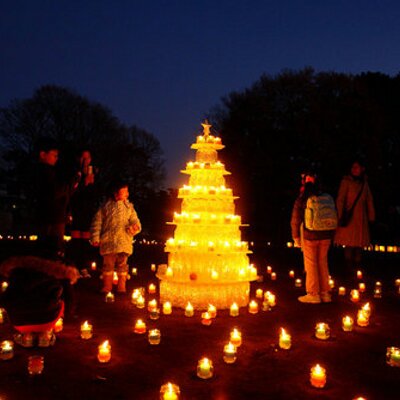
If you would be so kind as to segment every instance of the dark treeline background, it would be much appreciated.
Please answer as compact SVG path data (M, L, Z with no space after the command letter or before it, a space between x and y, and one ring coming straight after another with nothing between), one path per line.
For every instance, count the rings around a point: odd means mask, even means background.
M311 67L299 71L284 71L275 76L264 75L248 89L230 93L210 112L209 117L216 131L220 133L227 148L221 154L232 173L230 183L241 198L238 203L239 209L250 224L249 237L261 240L285 240L290 238L289 224L292 205L299 188L301 172L311 167L315 168L323 179L328 190L335 196L342 176L346 174L353 159L360 156L367 162L367 172L377 211L377 221L372 228L376 240L399 241L400 167L400 76L392 77L379 73L364 73L357 75L334 73L315 73Z
M315 168L323 180L328 191L335 196L342 176L348 172L351 161L360 155L367 163L367 171L377 210L377 221L373 228L374 238L392 243L400 242L399 222L400 198L400 75L393 77L379 73L364 73L356 75L326 72L316 73L311 67L298 71L284 71L274 76L264 75L248 89L228 94L208 114L214 130L221 135L226 148L219 155L233 175L228 178L228 183L241 198L236 204L238 211L251 226L244 231L246 239L263 241L284 242L290 239L289 221L292 205L299 189L301 172L310 168ZM164 224L179 207L175 190L164 191L164 161L159 142L152 134L135 126L128 127L119 121L107 108L63 87L48 85L40 88L28 99L12 101L9 106L0 110L0 138L2 161L0 165L0 183L7 184L8 199L4 196L0 199L2 211L15 203L18 209L11 209L18 229L29 221L29 187L32 164L38 158L34 154L34 143L40 136L51 136L59 142L61 153L60 167L68 172L76 150L87 145L93 152L95 165L99 171L97 181L101 183L102 193L113 176L128 177L132 196L145 227L144 235L162 240L173 231Z

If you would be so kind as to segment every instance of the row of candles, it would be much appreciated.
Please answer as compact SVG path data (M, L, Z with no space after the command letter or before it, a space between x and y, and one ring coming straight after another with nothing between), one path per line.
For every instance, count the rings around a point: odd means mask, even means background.
M186 164L186 170L196 170L200 169L201 170L208 169L225 170L225 166L221 161L211 162L213 163L196 162L191 161Z
M383 252L396 253L400 252L400 246L392 245L386 245L388 246L376 244L375 245L371 245L364 247L365 252L366 251ZM286 242L286 247L290 248L294 248L294 243L292 242Z
M227 215L220 215L205 213L201 214L184 212L180 213L174 212L173 223L190 223L199 224L199 222L217 224L215 223L232 224L240 225L241 221L241 217L238 215L229 214Z
M211 241L200 242L191 240L177 240L173 238L169 238L166 242L166 246L165 247L168 252L172 251L175 249L182 249L186 247L188 248L195 249L199 248L203 251L204 247L210 251L219 250L228 251L248 251L248 242L244 241L227 241L227 240L215 242Z
M179 188L178 197L186 196L190 196L195 195L193 196L204 195L214 195L228 197L232 199L233 193L231 188L226 188L224 185L220 186L204 186L200 185L194 186L185 185L181 188Z

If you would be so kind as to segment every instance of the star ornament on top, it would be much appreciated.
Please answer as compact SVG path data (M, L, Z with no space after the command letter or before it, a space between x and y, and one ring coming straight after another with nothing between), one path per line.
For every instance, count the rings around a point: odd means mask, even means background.
M210 133L210 129L212 125L208 123L208 120L205 120L205 122L201 124L203 127L203 135L206 137L208 137Z

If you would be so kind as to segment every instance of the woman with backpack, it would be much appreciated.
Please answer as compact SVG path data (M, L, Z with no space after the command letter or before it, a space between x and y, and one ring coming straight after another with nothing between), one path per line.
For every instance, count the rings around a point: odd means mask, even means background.
M316 174L305 174L305 180L304 187L299 196L296 200L292 211L291 224L292 236L296 247L301 247L303 253L306 276L306 290L307 294L298 298L299 302L316 304L322 302L327 303L331 301L329 282L328 256L328 252L337 224L337 217L335 205L333 198L329 194L321 192Z

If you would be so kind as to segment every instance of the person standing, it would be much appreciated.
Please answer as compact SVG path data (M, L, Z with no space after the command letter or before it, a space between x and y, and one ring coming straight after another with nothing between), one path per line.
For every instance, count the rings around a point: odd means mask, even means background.
M103 280L103 285L102 292L109 293L112 289L113 274L115 268L118 275L118 284L117 291L121 293L126 292L126 283L128 272L128 266L127 262L128 258L133 252L133 237L141 231L141 224L133 205L129 200L129 192L127 183L122 181L112 184L111 196L105 204L99 208L93 219L91 227L91 244L96 247L100 247L100 253L103 257L103 268L102 272Z
M360 265L362 257L362 249L370 244L370 238L369 223L375 222L375 211L373 197L367 181L367 177L365 173L365 166L362 161L358 160L353 162L349 175L344 176L341 182L336 202L339 220L339 225L334 238L335 245L340 246L344 246L344 253L346 266L349 271L355 271Z
M303 303L327 303L331 301L329 282L328 253L337 223L337 216L333 198L329 194L323 193L320 189L316 175L310 174L305 177L304 187L294 204L292 212L291 221L292 237L296 247L301 247L303 252L304 266L306 274L306 290L307 294L299 297L298 300Z

